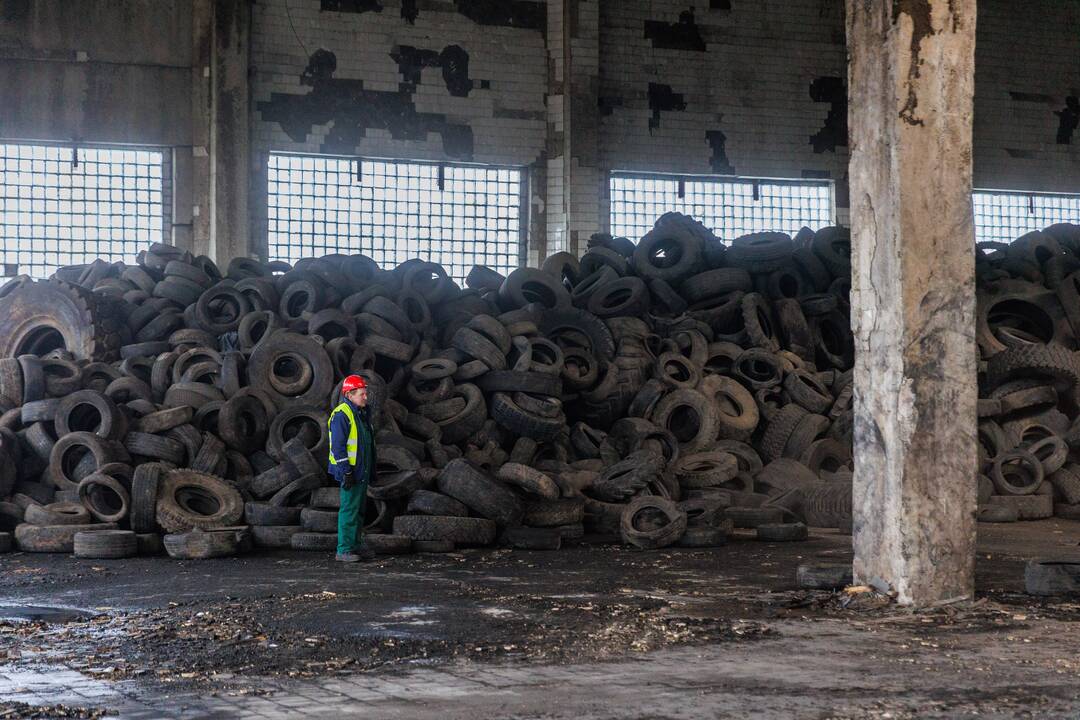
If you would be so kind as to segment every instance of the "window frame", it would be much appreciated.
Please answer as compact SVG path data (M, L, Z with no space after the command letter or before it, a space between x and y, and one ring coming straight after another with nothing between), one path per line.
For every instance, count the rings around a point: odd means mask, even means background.
M802 187L828 187L828 225L837 225L836 182L830 178L785 178L727 175L647 172L624 170L613 170L608 173L607 193L608 207L608 225L610 233L615 234L615 215L614 188L613 184L616 179L656 180L677 183L679 197L684 196L686 183L748 185L752 187L754 196L758 194L758 185L768 185ZM723 228L708 228L727 244L743 233L737 233L727 238ZM700 221L705 222L693 213L686 213ZM628 238L636 243L641 236ZM663 212L680 210L674 208Z
M1067 223L1080 224L1080 193L993 189L985 188L972 188L972 217L976 243L985 242L1002 242L1011 243L1025 233L1040 230L1050 225L1063 222ZM1038 198L1060 198L1073 201L1076 205L1076 216L1072 218L1051 218L1046 222L1039 222L1029 229L1012 233L1007 236L989 235L980 238L980 214L975 207L978 195L1027 199L1029 208L1033 208L1034 200ZM987 227L993 229L993 225Z
M109 157L89 158L81 154L87 151L115 153L148 153L160 157L160 178L149 177L149 186L144 190L160 194L160 204L150 201L120 199L119 204L129 205L137 209L144 206L159 211L142 215L136 213L130 217L158 218L160 222L160 235L154 238L154 227L142 228L136 227L131 230L136 236L134 240L121 239L53 238L37 233L40 228L66 228L69 235L78 225L70 220L77 217L101 217L101 214L91 215L69 207L66 211L30 210L29 214L58 215L57 224L30 225L36 235L29 240L34 246L27 250L16 248L14 252L26 252L31 255L54 254L85 257L66 262L59 258L57 267L83 264L90 259L102 258L110 262L121 261L133 263L138 250L152 242L172 244L172 164L171 149L167 146L148 144L92 143L30 140L22 138L0 138L0 147L53 148L72 151L71 159L29 158L29 162L66 163L70 166L67 174L51 173L63 177L74 177L75 173L70 171L85 163L128 164L125 160ZM0 281L19 275L20 268L35 279L44 279L51 276L55 270L43 275L34 273L34 268L54 268L51 264L37 262L24 266L21 261L5 264L0 254ZM130 256L123 250L117 253L84 249L87 243L114 243L134 243L139 247ZM0 209L0 253L8 252L3 228L9 226L20 227L22 222L8 223L2 222L6 212ZM85 196L82 200L70 199L69 204L83 205L89 202L111 206L117 204L113 198L88 200ZM11 188L51 188L38 177L32 177L29 184L14 183ZM117 175L99 173L93 176L95 183L84 182L80 189L99 191L97 178L109 178ZM6 170L0 171L0 188L7 187ZM154 167L152 157L149 163L130 161L136 167ZM17 190L15 197L10 197L1 189L0 200L21 199ZM58 244L58 249L35 247L41 243ZM61 202L61 198L46 198L45 202ZM142 189L123 187L124 192L133 191L137 192ZM57 183L52 190L64 189L61 183ZM16 162L27 159L18 156ZM64 244L71 245L70 249L65 250ZM92 177L81 172L83 178ZM135 175L137 182L143 175ZM160 187L153 187L156 179ZM10 268L15 275L7 273ZM19 215L23 210L14 210ZM119 188L108 188L113 192ZM16 243L22 239L16 236Z
M268 261L281 260L290 262L288 258L277 257L276 248L283 244L274 241L275 230L273 225L276 219L271 217L271 209L283 207L272 202L274 197L288 197L288 193L270 193L273 169L271 165L275 157L310 159L317 161L348 161L351 165L351 171L355 179L358 163L362 170L364 163L376 163L431 167L444 175L447 168L474 169L484 171L508 171L517 174L518 191L516 201L518 220L513 237L515 252L507 257L514 257L512 270L527 264L530 217L529 190L529 173L528 166L490 163L447 161L393 157L271 150L266 153L266 183L264 187L266 194L266 255ZM344 252L369 254L377 248L357 249L338 246L337 250L331 245L332 239L348 237L339 233L334 235L324 234L326 252ZM417 256L412 250L405 250L410 258ZM319 257L313 253L299 257ZM465 182L484 182L481 180L468 180ZM452 207L468 207L468 205L452 205ZM464 276L456 279L463 284ZM380 263L383 269L393 269ZM429 217L440 217L433 214ZM419 237L415 240L425 240Z

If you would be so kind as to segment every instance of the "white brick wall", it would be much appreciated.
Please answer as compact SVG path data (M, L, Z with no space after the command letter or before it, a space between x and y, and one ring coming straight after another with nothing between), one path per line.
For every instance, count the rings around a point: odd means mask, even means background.
M710 174L710 150L704 132L715 129L725 132L727 156L738 175L797 178L807 171L827 171L838 183L838 220L845 222L847 147L819 154L812 149L808 138L823 127L830 105L811 101L809 85L818 76L846 77L843 6L841 0L785 0L781 2L732 1L732 10L711 10L708 0L627 0L602 6L600 95L605 103L616 103L611 114L601 119L601 160L606 169ZM1080 192L1080 130L1070 146L1057 144L1058 117L1053 112L1065 108L1067 95L1080 95L1080 4L1051 0L1016 3L1009 0L980 0L976 57L975 186L984 188L1068 192ZM695 10L695 20L707 45L706 53L655 48L643 34L646 19L673 22L690 6ZM659 128L649 131L648 82L664 83L685 97L686 111L661 113Z
M624 0L601 6L601 102L614 108L601 121L600 146L604 169L619 170L712 174L711 149L705 133L720 130L726 137L726 155L736 174L745 176L798 178L808 171L839 179L846 175L847 147L838 147L835 152L815 153L809 138L823 127L831 105L812 101L810 85L819 76L846 76L842 3L837 0L786 0L782 2L753 2L732 0L732 10L711 10L709 0ZM694 19L707 48L705 52L659 48L643 35L646 21L678 22L680 13L693 7ZM659 126L650 130L649 83L666 84L684 99L686 110L660 113Z
M258 103L269 101L272 93L307 94L312 90L299 81L311 54L322 47L334 53L338 62L334 79L362 80L364 89L397 92L403 79L390 53L400 44L439 52L449 45L459 45L469 54L469 78L490 81L490 89L475 87L464 97L454 97L447 90L438 67L424 67L413 100L417 112L445 114L448 122L471 127L474 140L473 162L526 166L536 161L545 147L547 66L543 33L535 30L477 24L454 8L450 1L422 3L414 26L400 16L400 2L384 0L382 12L346 13L320 11L320 0L289 0L287 13L285 0L263 0L253 5L252 61L253 232L257 249L265 247L265 162L270 151L325 153L322 143L331 125L316 125L302 142L290 138L277 123L264 121ZM370 128L354 149L339 154L440 161L449 159L439 135L429 132L424 140L393 139L388 132Z
M253 224L257 240L265 234L265 158L270 150L318 152L330 126L317 126L303 142L294 141L275 123L262 121L258 107L272 92L302 94L311 91L298 80L311 52L323 47L337 54L337 79L363 79L365 88L396 92L402 79L389 53L400 43L438 52L453 43L469 52L471 79L491 81L490 89L474 88L466 98L449 94L437 68L425 68L414 98L417 111L446 114L449 121L473 128L476 162L540 166L545 186L530 188L533 212L546 208L546 241L530 247L529 262L568 246L573 232L582 244L589 233L607 226L606 173L615 170L713 174L707 131L724 132L727 159L738 175L789 178L826 174L837 181L838 219L846 222L847 147L816 153L809 138L823 128L831 105L811 99L810 84L819 77L846 77L843 0L731 0L731 10L711 9L711 0L622 0L599 3L599 31L594 8L579 7L598 0L553 0L549 4L547 36L532 30L479 25L455 10L452 0L424 1L415 26L400 17L398 0L384 0L382 13L320 12L318 0L289 0L294 25L308 52L302 50L286 17L284 0L262 0L254 6L253 51ZM1058 110L1064 109L1066 96L1080 94L1080 3L1057 0L980 0L976 67L975 182L981 188L1080 192L1080 131L1071 145L1057 145ZM386 131L370 130L353 151L361 155L440 160L447 158L438 134L421 140L394 140ZM645 36L645 21L676 22L690 8L706 46L706 52L657 48ZM686 101L685 111L660 112L659 126L650 130L649 83L667 84ZM580 90L591 82L604 114L581 135L581 114L563 112L575 82L577 111L590 105ZM572 78L564 77L562 24L564 3L579 24L572 45ZM582 164L576 154L591 143L600 156Z

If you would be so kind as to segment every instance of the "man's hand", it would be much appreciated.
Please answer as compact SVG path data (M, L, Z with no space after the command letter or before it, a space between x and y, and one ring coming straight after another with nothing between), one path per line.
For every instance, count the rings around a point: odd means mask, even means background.
M346 471L342 473L340 480L341 487L346 490L351 490L355 484L354 474L350 471Z

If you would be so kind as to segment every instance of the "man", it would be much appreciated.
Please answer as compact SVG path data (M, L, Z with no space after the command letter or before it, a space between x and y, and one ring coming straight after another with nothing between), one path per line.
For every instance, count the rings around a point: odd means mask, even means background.
M329 472L341 487L338 520L338 539L336 561L354 562L371 559L375 554L363 542L362 531L367 490L375 465L375 449L367 406L368 393L364 379L354 374L344 378L342 386L343 402L333 410L328 422L330 439Z

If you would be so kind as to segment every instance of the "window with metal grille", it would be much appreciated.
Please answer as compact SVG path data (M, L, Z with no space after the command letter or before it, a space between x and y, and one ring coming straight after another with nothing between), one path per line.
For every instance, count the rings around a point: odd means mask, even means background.
M270 154L268 170L268 243L270 259L293 263L303 257L315 257L331 253L366 254L387 269L416 256L442 265L451 277L461 285L474 264L486 265L504 274L523 264L522 171L516 168L283 154Z
M976 190L973 195L976 242L993 241L1008 243L1029 232L1042 229L1055 223L1080 223L1080 194L1021 193L1015 192Z
M48 277L61 266L86 263L96 259L133 261L135 255L149 243L164 241L163 152L140 148L75 148L51 145L0 143L0 279L25 274L38 279Z
M729 241L744 234L763 231L781 231L793 234L805 225L814 229L834 224L833 185L832 181L751 179L731 179L615 173L610 178L610 233L616 236L624 236L636 241L650 230L658 217L667 212L681 212L699 220L719 237Z

